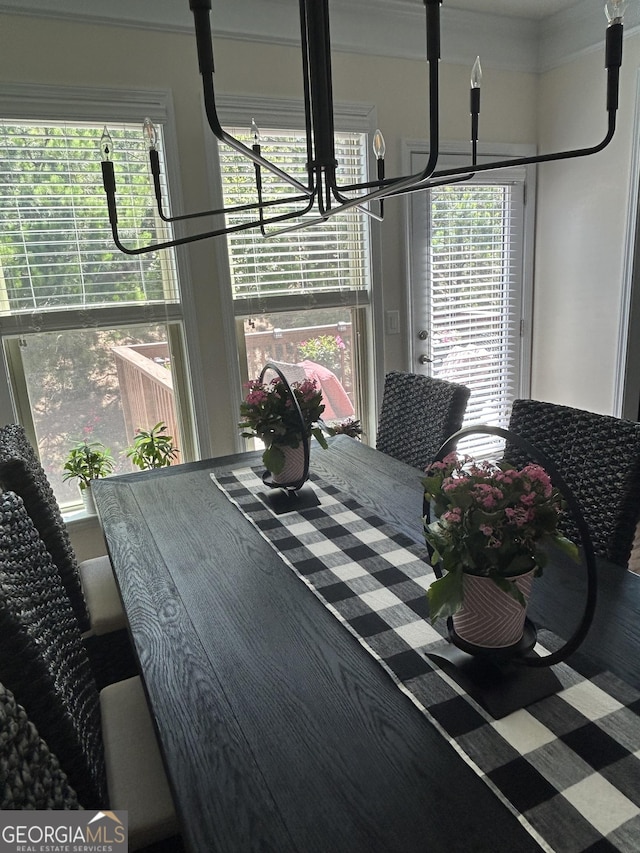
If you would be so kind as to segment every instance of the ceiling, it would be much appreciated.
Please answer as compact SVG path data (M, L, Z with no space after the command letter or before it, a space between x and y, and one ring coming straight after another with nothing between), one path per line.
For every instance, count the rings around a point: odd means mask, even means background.
M540 20L553 14L567 9L576 4L579 0L446 0L446 5L451 8L456 8L470 11L491 13Z
M585 2L585 0L443 0L443 7L481 14L494 14L523 19L541 20L571 7ZM72 15L76 12L90 17L108 16L110 3L105 3L100 0L0 0L0 11L4 10L29 13L37 10L54 16L65 15ZM172 15L179 11L190 20L187 0L130 0L130 5L140 11L146 9L147 16L151 17L164 9L172 9ZM422 0L390 0L389 6L422 6ZM357 4L359 0L332 0L334 7L341 5L348 6ZM226 2L214 2L214 11L219 14L224 5L233 5L234 0L226 0ZM274 0L278 3L285 2L292 6L296 5L295 0ZM382 5L386 0L375 0L372 5ZM116 6L121 2L116 0ZM595 0L586 0L591 3ZM151 13L155 6L155 12Z
M443 45L449 62L466 64L471 56L482 54L484 67L535 73L540 73L567 62L589 50L601 50L604 34L604 0L443 0ZM421 60L424 56L424 0L330 0L332 19L332 48L347 52ZM110 24L147 30L165 30L193 35L193 22L187 0L88 0L0 0L0 13L41 16L64 21ZM297 15L291 13L297 6L297 0L213 0L212 27L217 36L288 45L299 45ZM640 0L629 0L625 17L625 36L640 31Z

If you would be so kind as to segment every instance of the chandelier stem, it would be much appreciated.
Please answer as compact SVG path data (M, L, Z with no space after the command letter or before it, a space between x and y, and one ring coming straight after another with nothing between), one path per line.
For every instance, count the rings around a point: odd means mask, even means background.
M312 126L311 87L309 65L309 42L305 0L299 0L299 11L301 38L302 58L304 108L307 163L308 185L310 189L315 189L315 174L313 168L313 131Z
M314 161L323 168L334 169L337 165L335 153L332 83L330 59L330 41L328 7L328 0L305 0L305 19L307 32L308 68L310 79L310 89L314 146Z

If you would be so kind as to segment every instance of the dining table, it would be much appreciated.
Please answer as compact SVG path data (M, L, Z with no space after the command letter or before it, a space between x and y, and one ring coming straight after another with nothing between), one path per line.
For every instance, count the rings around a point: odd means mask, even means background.
M585 641L570 658L556 667L562 691L498 720L491 717L429 653L447 642L444 629L429 620L426 590L434 575L424 540L422 472L343 434L330 439L326 450L312 443L309 483L292 497L264 486L260 451L243 453L106 478L95 483L94 496L177 811L185 848L193 853L260 851L311 853L481 853L524 853L540 849L562 853L640 849L640 577L599 560L596 612ZM581 618L586 586L584 567L558 561L536 583L529 611L537 627L540 655L559 647Z

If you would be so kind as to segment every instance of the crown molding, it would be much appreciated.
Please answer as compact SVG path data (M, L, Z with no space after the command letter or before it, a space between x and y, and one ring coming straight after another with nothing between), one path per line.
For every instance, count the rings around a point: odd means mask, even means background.
M604 50L606 22L602 3L591 0L582 0L580 4L548 17L540 22L540 48L538 70L544 72L572 61L580 56L596 51L601 51L604 59ZM625 39L640 32L640 5L636 3L629 3L625 12L624 25L624 35Z
M536 73L570 61L585 52L600 49L604 39L605 21L600 0L582 0L569 9L540 20L457 9L442 5L442 61L468 64L479 53L484 66L508 70ZM424 4L419 0L331 0L332 48L337 51L380 56L425 59L425 25ZM32 16L58 20L193 34L193 22L187 0L75 0L56 0L55 7L50 0L0 0L0 13ZM213 3L212 28L217 37L293 46L299 44L298 15L291 12L296 6L295 0L235 0L225 3ZM640 30L640 4L629 4L625 25L625 37Z

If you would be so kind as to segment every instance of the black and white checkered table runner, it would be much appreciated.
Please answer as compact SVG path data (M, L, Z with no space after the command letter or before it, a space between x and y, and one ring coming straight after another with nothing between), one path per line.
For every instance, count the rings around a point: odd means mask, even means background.
M401 690L409 697L518 818L543 849L557 853L640 851L640 693L608 672L585 671L587 678L564 663L553 668L564 688L560 693L495 721L450 678L427 659L424 653L443 644L442 636L429 621L425 591L435 578L425 549L335 488L311 474L311 484L321 505L277 516L256 496L265 490L258 469L245 468L211 478L261 533L283 559L388 672ZM554 639L541 634L539 639L550 650Z

